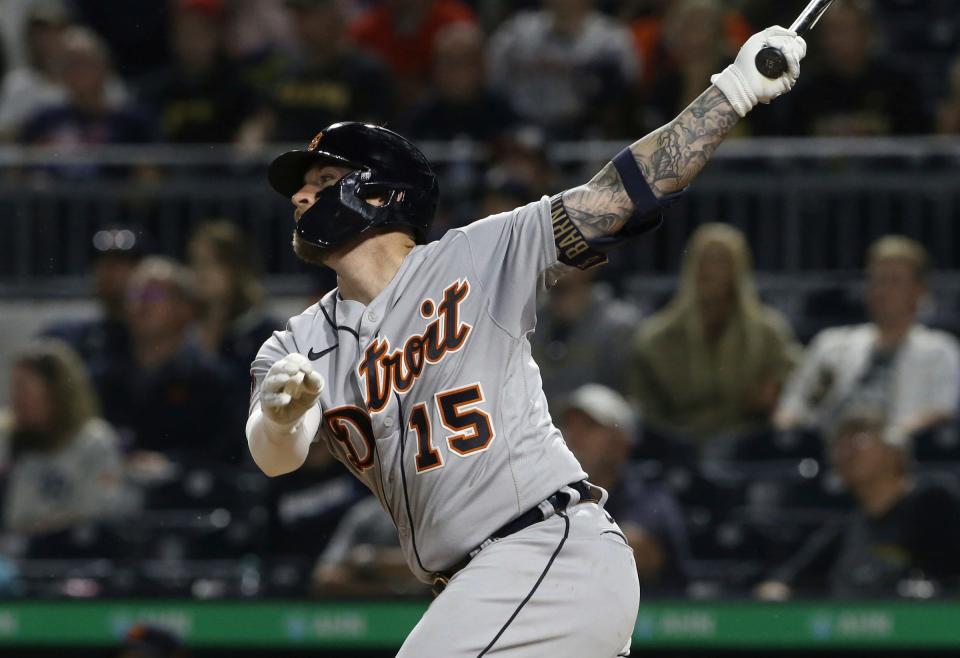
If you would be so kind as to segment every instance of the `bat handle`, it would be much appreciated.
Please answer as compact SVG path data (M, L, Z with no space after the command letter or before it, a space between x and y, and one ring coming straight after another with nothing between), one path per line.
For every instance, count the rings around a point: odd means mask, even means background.
M766 46L758 52L755 61L756 67L761 74L770 79L777 79L783 75L788 69L788 64L784 55L780 50L771 46Z

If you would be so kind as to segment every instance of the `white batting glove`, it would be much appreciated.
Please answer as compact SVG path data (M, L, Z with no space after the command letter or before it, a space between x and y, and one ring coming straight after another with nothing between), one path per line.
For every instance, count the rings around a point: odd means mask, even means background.
M800 61L805 57L807 48L805 40L792 31L775 25L752 36L742 47L734 63L720 73L713 76L710 81L722 91L739 115L743 117L759 103L768 103L791 90L796 83L800 73ZM782 50L788 64L788 71L779 78L774 80L769 79L758 71L755 61L758 53L767 45Z
M295 431L304 414L314 405L324 386L323 378L313 368L309 360L299 353L292 353L285 356L272 365L264 380L261 396L261 409L265 417L277 425Z

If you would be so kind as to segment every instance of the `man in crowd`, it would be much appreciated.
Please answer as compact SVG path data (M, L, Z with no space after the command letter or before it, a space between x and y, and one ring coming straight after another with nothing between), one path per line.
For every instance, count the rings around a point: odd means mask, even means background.
M476 24L460 21L445 27L437 33L434 44L432 70L433 90L413 109L405 120L406 132L414 139L431 139L440 140L467 139L491 142L504 138L508 132L516 127L516 118L504 97L488 88L484 57L485 44L483 31Z
M836 598L859 598L879 596L914 595L910 582L925 581L936 587L954 588L960 575L960 501L953 485L919 480L912 472L909 439L903 435L886 431L883 416L874 409L851 410L839 423L830 438L829 451L836 472L857 501L857 509L837 523L829 524L810 538L798 553L755 590L756 596L769 600L783 600L797 593L829 593Z
M18 3L24 13L22 21L17 20L16 12L10 3L2 4L5 31L10 30L14 33L3 36L15 36L22 39L22 62L14 58L10 69L2 68L3 74L0 86L0 140L6 141L16 136L23 121L41 108L64 102L65 92L60 80L63 63L63 35L71 20L71 16L66 5L61 0L47 0L28 3ZM19 49L13 46L12 50L15 54Z
M307 571L318 552L323 551L345 515L350 513L357 502L363 498L366 492L362 485L333 458L328 451L317 446L308 455L303 467L297 471L269 481L266 504L269 514L269 529L263 535L263 548L265 557L278 563ZM298 594L305 593L307 584L300 577L295 585Z
M850 0L836 3L823 17L814 35L821 47L811 50L819 56L821 65L812 67L811 75L796 95L783 105L784 119L777 127L778 131L808 136L876 136L922 134L929 131L932 123L923 103L921 91L916 82L918 76L913 72L902 72L883 55L876 45L880 38L872 2L868 0Z
M277 79L271 81L266 93L266 115L262 116L261 139L280 142L300 139L304 133L314 133L316 125L334 121L343 116L355 117L360 120L380 122L389 116L393 106L393 85L384 66L347 42L345 9L335 0L287 0L287 6L295 29L298 49L297 57Z
M608 286L594 281L594 270L574 272L562 279L547 293L543 295L543 304L539 311L537 330L530 339L534 356L542 374L545 394L553 409L557 401L584 382L598 382L617 390L624 390L630 359L630 338L639 320L639 312L631 305L617 300Z
M931 428L955 416L960 390L960 350L955 339L944 332L926 328L918 322L919 305L927 292L928 257L921 244L901 236L887 236L877 241L868 251L867 282L867 299L871 323L826 329L815 337L802 363L788 383L780 400L774 419L778 429L787 430L803 426L817 428L828 435L835 421L850 409L866 405L887 411L886 430L894 443L902 443L905 438Z
M407 568L393 522L375 497L369 496L356 503L342 519L317 563L312 579L314 594L327 597L393 597L405 595L423 595L426 587L416 580Z
M160 257L144 259L132 276L127 299L127 314L132 340L130 357L110 359L91 364L91 370L102 400L104 416L113 423L134 449L160 455L172 460L239 461L240 453L232 439L242 431L242 419L237 419L235 410L244 396L221 363L200 348L190 334L196 318L196 288L188 270L176 262Z
M62 81L66 91L65 102L40 109L33 115L26 118L19 135L19 141L26 145L43 145L67 149L82 146L154 142L157 136L154 125L145 114L132 106L117 100L111 93L112 68L110 54L104 42L90 30L80 27L70 27L63 34L63 62ZM103 172L94 165L78 165L56 169L62 176L85 177Z
M176 0L171 23L171 64L162 71L147 78L139 88L139 99L152 111L158 114L164 141L176 143L200 143L231 142L237 140L256 109L254 91L244 83L239 72L229 61L226 54L226 8L221 0Z
M458 0L385 0L384 2L372 3L370 7L358 15L349 28L350 37L362 49L386 63L390 70L391 78L397 82L399 107L407 108L418 99L427 87L434 54L433 49L436 36L441 30L450 25L463 22L472 23L476 21L475 13L468 4Z
M46 336L55 337L65 341L89 364L107 359L124 358L129 354L130 338L125 308L128 281L144 254L145 236L131 227L113 226L95 231L91 241L91 264L93 293L99 309L98 316L87 320L63 320L46 327L41 333Z
M587 384L576 389L569 397L561 418L561 427L565 440L593 482L606 489L610 494L606 508L617 520L624 534L624 538L633 549L639 577L645 593L681 591L687 581L686 562L689 558L689 541L682 512L677 502L669 492L644 478L627 460L637 436L637 418L626 400L614 390L598 384Z
M549 0L541 10L519 12L499 26L490 39L488 54L493 85L508 97L515 111L526 121L536 124L556 138L575 138L583 136L584 131L603 122L622 94L639 76L639 61L627 28L595 9L593 0Z

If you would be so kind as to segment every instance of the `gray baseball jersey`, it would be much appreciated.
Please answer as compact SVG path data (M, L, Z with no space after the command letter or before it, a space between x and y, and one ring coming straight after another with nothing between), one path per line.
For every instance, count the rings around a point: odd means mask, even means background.
M407 561L417 577L429 583L431 573L451 567L501 526L536 505L564 485L587 477L551 421L527 335L534 329L536 292L546 270L558 261L558 249L579 250L575 240L564 240L566 216L546 198L513 211L492 216L451 232L435 243L414 247L386 288L367 305L339 298L336 289L289 323L285 331L276 332L262 347L252 367L252 406L259 400L261 384L271 365L290 352L305 354L327 383L319 398L324 418L316 437L375 493L396 524Z

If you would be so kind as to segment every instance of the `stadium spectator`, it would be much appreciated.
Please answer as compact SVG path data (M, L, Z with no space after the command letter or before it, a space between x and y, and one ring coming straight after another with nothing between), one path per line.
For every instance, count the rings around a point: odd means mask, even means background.
M790 20L783 17L783 5L779 3L772 3L767 0L742 0L738 4L740 5L740 9L746 21L753 26L782 24Z
M99 307L98 316L88 320L61 320L42 330L42 335L61 339L70 345L81 357L88 366L101 361L128 357L130 352L130 334L125 311L127 287L132 273L143 256L145 236L131 228L114 226L96 231L91 241L92 253L91 266L95 299Z
M564 276L542 296L536 330L531 337L531 347L543 381L543 389L551 408L557 411L557 402L584 382L598 382L619 391L625 391L629 359L630 338L639 321L639 312L632 306L615 298L609 287L602 283L595 282L594 270L577 270Z
M380 123L393 115L393 84L385 68L377 61L351 45L346 38L346 20L343 6L335 0L286 0L299 45L299 55L270 84L266 91L267 113L261 119L261 137L248 141L301 141L304 135L312 135L321 127L347 118Z
M341 520L357 502L368 495L368 490L334 459L326 448L319 444L313 444L303 467L292 473L269 479L266 500L269 517L263 543L264 559L297 569L297 594L306 594L309 584L303 578L312 567L317 555L326 548Z
M385 0L371 6L351 23L349 29L352 39L363 49L376 56L388 65L398 86L398 108L408 108L418 100L428 86L436 36L439 31L450 24L460 22L475 22L476 18L472 9L460 0Z
M120 2L104 2L100 0L69 0L75 9L79 23L88 27L98 34L104 42L108 51L113 54L119 73L126 79L135 79L157 72L169 61L170 27L170 16L173 2L169 0L124 0Z
M921 78L933 76L937 80L943 73L938 64L939 56L954 52L960 40L960 1L951 0L874 0L878 28L882 30L884 47L898 56L905 55L912 65L911 70Z
M954 589L960 582L960 562L955 558L960 552L960 502L953 484L915 477L912 471L909 438L885 429L883 414L872 408L859 408L840 420L831 435L829 453L835 471L856 499L857 509L838 522L829 524L810 537L798 553L756 588L755 595L766 600L783 600L795 594L829 595L837 598L852 599L900 596L926 598L938 590L929 587ZM911 582L927 582L925 595L911 587Z
M630 134L652 130L662 125L676 115L699 95L713 73L723 68L752 32L739 14L727 8L718 0L684 0L673 4L662 19L654 18L636 21L633 25L634 34L646 69L642 84L643 100L635 105L643 115L635 119L636 128L628 130Z
M65 100L65 91L60 80L60 74L63 63L63 32L71 20L65 5L57 0L32 3L26 11L24 31L26 61L5 73L0 91L0 139L6 141L15 137L24 119L43 107L61 103Z
M489 170L485 176L483 193L481 200L481 211L478 216L485 217L504 212L508 212L529 202L536 197L528 186L517 180L502 168L494 167Z
M547 148L547 136L541 129L534 126L526 125L518 127L497 143L493 151L493 159L491 163L491 170L500 172L532 192L533 196L523 202L528 203L529 199L552 193L560 186L560 174L550 160Z
M573 138L590 136L618 102L624 90L637 82L640 72L640 65L628 30L613 19L594 9L592 0L548 0L540 11L520 11L497 28L489 41L488 52L491 80L495 88L504 93L522 120L541 126L552 138Z
M402 556L396 526L377 498L368 497L355 504L343 518L319 560L314 571L312 586L315 594L326 597L385 597L405 595L423 595L428 587L415 579Z
M65 343L50 339L36 342L15 356L11 373L11 405L9 417L0 421L0 452L5 452L6 485L3 500L3 529L24 535L52 533L87 521L112 517L131 511L135 500L126 486L118 439L112 427L100 418L96 396L80 359Z
M960 56L958 56L952 65L948 92L944 99L940 102L938 112L938 131L942 134L960 135Z
M531 187L501 165L488 165L486 161L464 158L463 161L450 163L441 175L445 183L441 193L442 202L438 214L431 229L431 235L439 237L449 229L465 225L477 218L510 211L529 202L537 196ZM509 142L501 142L499 150L516 147Z
M183 642L173 631L161 626L143 623L138 623L130 627L125 634L122 648L117 658L186 658L187 654L183 648Z
M786 110L780 130L787 133L814 136L869 136L928 134L932 127L921 92L917 87L914 76L902 73L877 47L878 34L872 3L868 0L849 0L832 7L822 18L811 38L819 43L810 49L812 64L804 82L784 105Z
M236 141L244 124L253 116L257 108L254 91L246 85L227 58L224 44L225 16L226 11L222 0L177 0L172 18L172 61L170 66L144 80L137 96L148 107L158 115L161 133L166 141L177 143L211 143Z
M226 4L226 46L231 58L244 64L261 61L264 57L279 48L295 42L294 26L290 16L283 4L274 0L231 0Z
M682 591L687 581L687 561L690 555L689 543L683 514L678 503L668 491L646 480L627 460L638 434L636 415L623 397L607 387L597 384L586 384L573 391L567 399L561 418L561 428L564 438L593 483L606 489L610 495L605 507L617 521L634 553L640 579L646 596L653 590L661 593Z
M632 19L661 18L676 0L619 0L614 4L611 0L607 0L601 4L601 8L610 8L611 4L619 13L619 15L626 19Z
M407 129L400 131L414 139L451 140L465 138L482 142L492 142L516 127L516 118L505 99L488 88L483 54L484 34L474 23L458 22L445 27L436 34L432 71L433 88L431 93L411 111L410 115L402 122Z
M869 404L887 411L887 431L892 434L910 436L955 417L960 393L960 350L955 339L944 332L925 328L917 319L919 307L927 292L928 255L919 243L901 236L887 236L872 244L867 257L867 300L871 323L826 329L814 338L802 362L786 386L775 416L776 427L785 430L806 426L829 434L834 423L850 409Z
M248 244L241 230L237 225L225 220L204 223L194 231L188 243L189 262L194 274L200 303L199 322L199 344L208 352L218 356L234 371L235 376L244 377L261 345L283 323L268 315L263 306L265 292L259 280L259 269L257 256Z
M701 446L717 435L745 431L768 422L784 380L796 360L797 347L787 323L777 311L760 303L753 283L750 250L741 231L724 224L709 224L699 227L689 241L682 268L679 290L666 308L643 322L635 336L630 374L632 394L640 406L646 427L663 434L692 438Z
M64 32L64 60L62 78L67 94L64 103L40 109L25 120L18 137L21 144L55 146L67 151L80 149L95 145L153 142L157 136L154 124L141 112L129 104L116 104L109 93L111 68L109 55L103 42L91 31L80 27L71 27ZM100 171L95 164L79 164L59 166L56 170L61 176L88 177Z
M132 356L126 359L115 359L96 364L91 368L103 405L105 417L115 425L131 448L144 454L135 456L135 464L159 460L206 462L238 461L244 452L242 415L246 405L246 391L240 391L221 362L201 349L192 333L196 319L198 300L194 280L186 268L165 258L149 257L140 264L132 275L128 291L127 311L132 340Z
M0 71L6 72L7 70L23 66L26 62L24 39L26 11L30 8L21 0L0 0L0 11L5 19L0 22L0 62L4 63Z
M631 29L643 68L642 85L647 91L657 84L661 76L686 72L687 84L696 84L689 74L696 73L702 76L698 83L702 86L713 72L699 70L722 52L726 56L735 53L752 33L751 26L741 14L716 0L683 0L679 2L662 2L659 12L643 14L631 23Z
M246 84L257 91L259 100L265 103L273 86L280 77L287 75L299 50L297 32L293 13L285 0L231 0L225 3L225 47L230 60Z

